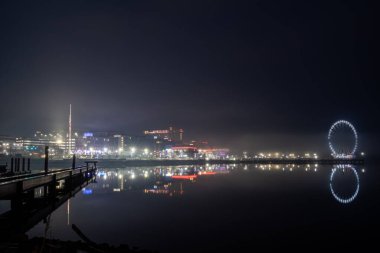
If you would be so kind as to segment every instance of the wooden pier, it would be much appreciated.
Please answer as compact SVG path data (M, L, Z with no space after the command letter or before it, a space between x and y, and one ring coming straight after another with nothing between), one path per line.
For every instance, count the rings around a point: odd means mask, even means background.
M27 232L32 227L45 218L76 193L85 185L95 179L97 167L97 161L88 161L82 166L76 166L76 160L74 155L71 168L66 169L52 170L48 170L48 146L45 155L45 167L44 172L25 174L20 174L12 176L0 177L0 200L10 200L10 210L0 215L0 242L10 242L15 241ZM0 250L4 244L0 243Z
M5 177L0 178L0 199L10 199L19 198L24 194L26 194L35 189L39 187L48 187L46 194L52 194L55 190L58 181L64 181L65 185L71 184L78 179L90 178L94 175L97 168L96 165L97 162L86 162L86 165L68 169L64 169L45 172L35 173Z
M91 180L85 179L79 180L79 172L78 175L78 181L63 191L58 191L54 197L38 198L30 199L23 204L23 208L12 209L0 215L0 253L1 251L9 248L9 244L14 247L14 243L18 243L20 239L25 238L25 233L31 229L40 222L42 221L46 222L47 217L71 198L83 188L90 183L93 178Z

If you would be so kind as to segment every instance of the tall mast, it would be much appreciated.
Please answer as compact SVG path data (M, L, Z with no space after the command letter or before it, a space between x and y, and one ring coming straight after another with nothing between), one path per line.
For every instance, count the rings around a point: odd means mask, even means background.
M69 141L68 152L70 156L72 153L72 149L71 151L72 145L72 122L71 105L70 103L69 119L69 130L68 137Z

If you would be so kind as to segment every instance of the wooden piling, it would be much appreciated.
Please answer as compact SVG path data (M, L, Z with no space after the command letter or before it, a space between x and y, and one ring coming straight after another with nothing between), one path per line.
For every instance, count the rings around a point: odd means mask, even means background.
M72 169L75 169L76 165L76 156L74 153L72 161Z
M45 153L44 168L44 169L46 176L48 172L48 167L49 151L49 147L47 146L45 146ZM47 197L48 193L48 188L45 184L44 189L44 197Z
M10 171L12 174L14 171L14 159L12 156L11 160L11 164Z
M44 170L46 175L48 172L48 167L49 151L49 147L47 146L45 146L45 157Z
M18 174L19 170L19 160L20 162L19 158L15 158L15 172L17 172Z

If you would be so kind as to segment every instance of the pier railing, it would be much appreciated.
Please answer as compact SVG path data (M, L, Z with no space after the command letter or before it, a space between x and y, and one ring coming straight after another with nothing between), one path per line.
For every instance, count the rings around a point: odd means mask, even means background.
M79 177L82 178L88 178L93 176L96 170L96 162L91 162L93 163L92 167L88 161L86 166L79 166L73 169L63 169L46 172L32 173L33 174L22 175L0 178L0 199L9 199L25 192L33 189L38 187L47 186L52 186L52 191L58 181L63 180L67 183Z

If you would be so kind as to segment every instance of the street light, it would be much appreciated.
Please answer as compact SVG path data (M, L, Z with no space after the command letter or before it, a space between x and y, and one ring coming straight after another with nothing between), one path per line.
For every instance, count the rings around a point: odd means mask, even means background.
M136 151L136 148L135 147L132 147L130 148L130 152L131 158Z

